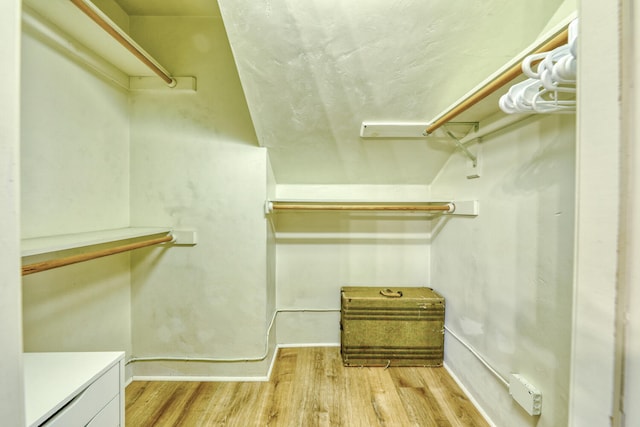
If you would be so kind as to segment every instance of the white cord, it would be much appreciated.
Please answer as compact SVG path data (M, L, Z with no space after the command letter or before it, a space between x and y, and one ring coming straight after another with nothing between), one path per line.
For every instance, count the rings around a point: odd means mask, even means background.
M264 352L261 356L246 358L223 358L201 357L166 356L132 357L126 363L127 365L134 362L167 361L190 362L209 362L214 363L219 362L223 363L248 362L259 362L265 360L269 353L269 337L277 315L284 312L340 312L340 309L277 309L274 312L266 331L265 346Z
M165 356L133 357L126 362L127 365L134 362L168 361L187 362L231 363L248 362L259 362L265 360L269 353L269 338L278 313L291 312L340 312L340 309L278 309L275 310L267 328L265 336L265 349L262 355L257 357L241 358L223 358L201 357ZM510 383L498 372L472 347L449 328L445 325L444 329L453 337L472 353L488 370L508 388Z
M453 337L472 353L491 373L503 383L503 385L509 388L509 383L506 378L499 373L474 349L467 343L455 333L446 326L443 328Z

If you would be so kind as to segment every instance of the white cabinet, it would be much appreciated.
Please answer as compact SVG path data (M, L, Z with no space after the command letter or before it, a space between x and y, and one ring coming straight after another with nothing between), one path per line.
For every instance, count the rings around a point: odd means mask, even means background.
M61 352L57 353L24 353L25 402L27 426L67 427L84 426L100 427L105 426L124 426L124 352Z

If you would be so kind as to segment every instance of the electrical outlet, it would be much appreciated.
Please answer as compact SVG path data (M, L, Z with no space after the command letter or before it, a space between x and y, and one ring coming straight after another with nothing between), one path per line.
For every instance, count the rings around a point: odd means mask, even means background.
M533 416L541 414L541 407L542 399L540 391L523 377L517 374L511 374L509 385L509 392L515 401L523 407L528 414Z

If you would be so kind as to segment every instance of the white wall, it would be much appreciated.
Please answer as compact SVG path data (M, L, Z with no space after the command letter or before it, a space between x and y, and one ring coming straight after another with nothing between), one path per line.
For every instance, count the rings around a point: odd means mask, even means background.
M482 144L482 177L467 181L464 167L466 158L455 153L431 186L434 197L451 197L459 199L479 199L481 213L475 218L451 217L432 241L431 269L432 279L447 300L446 326L475 349L505 378L511 373L520 373L543 393L543 409L539 420L530 417L509 397L508 390L457 341L447 332L445 346L445 362L498 426L566 426L569 383L571 328L574 201L575 117L571 116L550 116L524 122L486 138Z
M265 348L265 330L275 304L275 243L263 211L268 189L275 194L275 184L265 148L258 148L222 23L214 18L131 18L134 36L164 64L170 64L175 75L198 76L198 94L152 93L129 94L118 90L26 32L23 43L22 126L23 238L140 225L170 226L198 230L199 244L195 247L166 249L158 247L40 273L24 278L24 338L26 351L124 350L137 356L180 355L222 358L260 358ZM270 361L267 356L261 363L176 365L175 369L155 364L139 364L139 371L145 375L174 374L264 376ZM131 289L130 256L134 259L132 267L136 285ZM275 339L269 345L269 356L273 353ZM42 257L32 257L25 262L36 262Z
M0 225L0 300L0 341L2 349L0 353L0 419L7 425L24 425L24 406L22 372L22 360L21 289L19 271L20 254L19 191L19 140L20 100L19 96L20 80L20 0L0 2L0 55L3 59L3 65L0 69L0 80L5 83L0 87L0 173L0 182L2 186L0 193L1 218Z
M269 252L268 224L264 214L264 203L267 197L269 167L265 148L258 147L222 23L219 19L188 17L130 17L131 35L175 75L197 77L197 93L138 93L131 96L131 218L134 225L166 225L179 229L196 229L199 243L193 247L156 248L140 251L133 255L133 298L132 303L134 355L138 357L168 356L222 359L235 358L259 358L264 354L269 301L273 304L272 256ZM262 361L243 363L142 362L134 364L134 375L233 376L265 376L271 358Z
M635 421L640 419L640 408L637 404L640 398L640 265L637 261L640 257L640 147L640 129L637 125L640 121L640 48L640 43L624 43L623 63L625 75L623 82L623 104L625 108L623 122L624 129L623 144L626 161L622 169L626 178L623 179L623 204L625 212L621 234L626 237L621 248L622 274L625 304L622 319L627 322L625 334L625 347L623 397L624 401L622 411L626 415L626 426L631 426ZM621 15L627 19L623 23L625 40L638 40L640 28L640 8L633 8L633 2L623 2L624 7Z
M22 43L22 132L21 155L23 188L22 195L22 238L90 231L127 226L129 219L129 149L129 113L127 93L113 87L32 36L25 31Z
M280 313L278 320L278 343L285 344L320 343L338 344L340 340L339 317L341 286L429 286L430 222L424 215L351 212L291 212L272 214L276 230L277 252L277 307L282 310L335 310L327 313ZM429 186L330 186L279 185L276 192L279 199L411 201L429 200Z
M25 31L22 40L21 123L21 158L22 206L21 225L23 238L124 227L129 225L129 111L127 94L105 82ZM130 296L129 255L124 254L28 276L23 281L24 341L25 351L55 351L130 350ZM31 263L37 259L33 257L24 260Z

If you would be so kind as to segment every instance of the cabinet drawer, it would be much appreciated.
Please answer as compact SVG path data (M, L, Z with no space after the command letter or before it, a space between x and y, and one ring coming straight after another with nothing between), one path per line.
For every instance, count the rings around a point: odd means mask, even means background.
M66 427L85 426L106 406L119 394L120 382L120 377L119 364L117 364L110 369L97 379L53 416L43 425L47 427Z
M117 396L111 400L100 412L100 413L95 416L87 426L88 427L115 427L119 426L120 422L120 407L119 396Z

